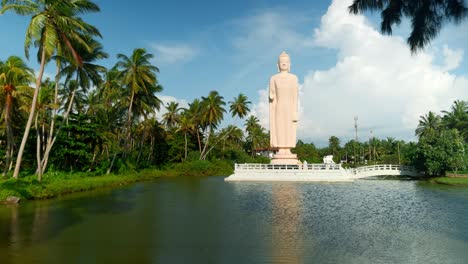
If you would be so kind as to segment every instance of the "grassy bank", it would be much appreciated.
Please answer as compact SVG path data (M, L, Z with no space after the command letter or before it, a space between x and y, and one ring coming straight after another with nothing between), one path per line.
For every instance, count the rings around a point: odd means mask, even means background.
M221 161L209 162L211 161L194 161L169 165L161 169L147 169L139 171L134 171L117 174L103 175L94 175L90 173L78 173L50 172L45 174L42 181L38 182L35 176L31 175L17 180L12 179L4 180L0 180L0 201L4 201L9 196L17 196L24 200L53 198L58 196L76 192L89 191L105 187L120 186L142 181L154 180L163 177L186 176L203 176L228 175L232 173L233 169L231 164L227 162Z
M431 179L431 182L439 184L451 185L458 186L467 186L468 188L468 178L456 177L439 177Z

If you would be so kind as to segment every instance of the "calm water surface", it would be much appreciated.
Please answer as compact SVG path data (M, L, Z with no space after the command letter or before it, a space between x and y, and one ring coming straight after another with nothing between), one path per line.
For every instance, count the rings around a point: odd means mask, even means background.
M0 207L0 263L181 263L468 263L468 189L453 187L436 186L414 181L382 180L365 180L340 184L268 183L225 183L222 177L182 178L164 179L149 183L142 183L123 188L69 196L57 200L26 202L18 206Z

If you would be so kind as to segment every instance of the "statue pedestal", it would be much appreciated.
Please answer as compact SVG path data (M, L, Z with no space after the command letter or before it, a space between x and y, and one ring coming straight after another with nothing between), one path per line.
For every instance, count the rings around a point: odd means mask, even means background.
M297 155L292 153L291 154L290 148L280 148L277 154L274 155L272 161L271 159L271 164L276 164L281 165L279 164L290 165L297 165L302 163L297 159Z

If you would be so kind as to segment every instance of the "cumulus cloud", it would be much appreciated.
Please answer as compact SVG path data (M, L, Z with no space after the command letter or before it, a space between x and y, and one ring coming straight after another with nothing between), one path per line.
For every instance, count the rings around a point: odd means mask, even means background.
M155 51L158 62L159 63L173 64L178 63L186 62L191 60L198 55L199 51L195 48L185 44L178 44L168 45L154 43L150 46Z
M313 41L316 48L337 49L337 64L326 70L311 70L304 78L301 90L301 115L298 130L298 137L325 143L329 136L334 135L347 139L353 138L354 116L359 116L360 138L365 141L369 136L372 129L377 137L389 136L411 140L420 116L431 110L438 111L449 108L455 99L468 99L468 78L464 76L457 76L449 72L459 66L463 58L463 50L453 50L446 46L442 49L411 54L403 38L398 36L384 36L370 24L364 16L350 15L347 10L352 0L334 0L321 20L320 26L314 30ZM264 125L268 123L266 90L260 92L260 102L255 106L255 110ZM442 56L443 60L442 66L436 63L436 56Z

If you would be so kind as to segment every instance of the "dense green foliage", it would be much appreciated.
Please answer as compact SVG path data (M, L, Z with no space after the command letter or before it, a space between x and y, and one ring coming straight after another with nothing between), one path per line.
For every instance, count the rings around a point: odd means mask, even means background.
M443 111L443 117L430 112L426 116L422 116L416 132L419 137L419 141L417 146L417 150L415 154L415 165L424 171L429 175L443 175L445 171L451 170L455 171L463 170L468 168L468 102L462 101L455 101L450 111Z

